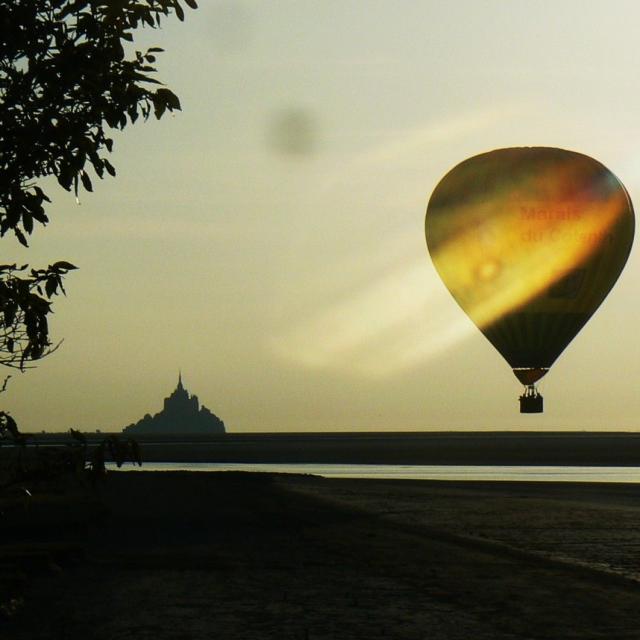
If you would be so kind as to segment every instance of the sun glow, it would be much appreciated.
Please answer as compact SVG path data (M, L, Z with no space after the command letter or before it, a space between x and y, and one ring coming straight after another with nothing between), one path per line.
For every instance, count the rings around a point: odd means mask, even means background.
M326 306L321 312L278 335L270 342L274 351L287 360L311 368L338 370L368 377L384 377L418 364L443 352L474 332L474 327L451 303L435 278L431 278L431 287L424 285L429 281L426 260L420 260L396 270L371 283L349 298Z

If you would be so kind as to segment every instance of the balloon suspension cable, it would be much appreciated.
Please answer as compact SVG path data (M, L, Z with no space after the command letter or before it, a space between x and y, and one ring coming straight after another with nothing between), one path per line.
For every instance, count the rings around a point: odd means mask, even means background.
M543 396L538 391L535 384L530 384L525 386L523 394L519 397L520 407L520 413L543 413Z

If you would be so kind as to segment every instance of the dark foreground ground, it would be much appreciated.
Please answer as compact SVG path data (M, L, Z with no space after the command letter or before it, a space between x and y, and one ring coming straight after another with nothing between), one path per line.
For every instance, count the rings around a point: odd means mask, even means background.
M628 485L585 485L338 480L309 477L216 473L112 473L96 498L62 492L34 502L26 513L18 501L5 505L0 553L2 588L23 598L0 624L1 639L70 638L95 639L354 639L387 638L410 639L597 638L640 638L640 487Z

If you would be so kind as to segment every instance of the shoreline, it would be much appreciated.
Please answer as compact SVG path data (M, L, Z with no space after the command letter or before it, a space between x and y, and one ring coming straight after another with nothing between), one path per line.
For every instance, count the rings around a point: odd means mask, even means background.
M126 464L119 467L113 463L107 463L107 469L114 471L132 472L149 471L155 472L184 471L208 473L235 472L311 475L328 478L345 479L404 480L429 481L496 482L540 482L614 484L640 484L640 469L636 466L619 467L603 466L591 467L505 466L473 465L469 466L447 465L386 465L352 464L283 463L167 462L146 462L141 466Z
M216 436L170 435L137 437L145 462L211 462L341 464L380 464L551 466L640 466L640 432L511 432L437 432L303 433L231 433ZM43 445L60 445L70 441L65 434L27 434ZM108 435L123 434L86 434L91 448ZM0 449L0 460L10 454L8 447Z

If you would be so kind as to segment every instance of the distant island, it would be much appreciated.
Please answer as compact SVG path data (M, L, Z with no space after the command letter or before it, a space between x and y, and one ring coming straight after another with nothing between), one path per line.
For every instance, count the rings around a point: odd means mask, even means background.
M162 411L152 416L148 413L140 420L124 428L123 432L128 435L151 434L222 434L226 432L224 422L203 405L200 408L197 396L191 395L184 387L179 373L178 385L170 396L164 399L164 407Z

